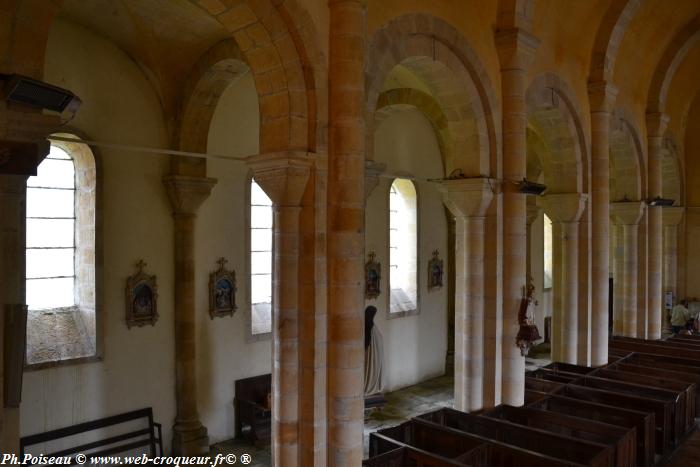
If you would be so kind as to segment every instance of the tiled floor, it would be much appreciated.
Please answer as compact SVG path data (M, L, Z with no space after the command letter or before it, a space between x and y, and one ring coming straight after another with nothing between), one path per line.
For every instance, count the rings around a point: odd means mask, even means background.
M416 385L385 394L387 401L386 405L380 409L374 409L365 413L364 439L364 457L368 456L368 447L369 433L385 427L396 425L418 415L443 407L452 407L454 398L454 379L450 374L425 381ZM271 451L270 446L255 448L244 441L230 440L211 446L211 455L233 453L239 458L241 454L249 454L252 459L251 467L271 466ZM551 363L544 349L538 348L542 353L532 353L526 360L526 370L532 370Z

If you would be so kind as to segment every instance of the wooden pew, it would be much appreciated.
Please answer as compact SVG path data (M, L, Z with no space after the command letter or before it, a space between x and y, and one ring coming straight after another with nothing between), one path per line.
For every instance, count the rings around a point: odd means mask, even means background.
M655 446L655 417L653 413L645 412L580 400L558 395L554 395L531 405L530 407L553 412L584 418L622 427L628 429L634 429L636 436L636 457L638 466L648 466L654 464Z
M588 375L584 379L577 382L577 385L592 387L609 391L652 399L664 402L669 402L672 404L671 421L674 428L672 442L677 442L682 438L686 430L686 414L685 391L673 391L656 388L651 386L613 380L595 376Z
M662 454L672 446L675 433L673 414L673 403L669 401L664 401L626 394L619 393L601 389L575 385L569 385L560 394L573 398L577 398L588 401L646 412L655 413L655 446L657 454Z
M448 433L436 430L430 430L411 421L408 421L394 427L386 428L370 434L370 460L399 448L405 448L406 465L411 465L412 459L417 465L436 466L459 466L484 467L488 466L486 444L480 440L461 435L457 433Z
M583 375L563 372L559 372L544 368L540 368L533 371L526 372L526 376L533 378L541 379L551 381L563 383L569 383Z
M590 441L611 446L615 451L615 465L619 467L632 467L636 465L636 429L623 427L589 419L548 411L531 408L501 405L485 413L484 416L503 419L521 425L532 427L578 439Z
M696 409L695 403L697 392L697 387L695 383L689 383L675 380L671 380L664 376L658 376L649 372L642 374L631 372L626 372L620 369L606 368L601 368L592 373L593 376L658 388L683 394L685 407L685 422L683 428L683 432L687 431L694 425Z
M526 427L504 420L491 418L481 415L473 415L447 408L444 408L415 418L425 420L441 425L496 441L536 452L553 458L575 463L592 466L613 466L615 461L614 451L610 446L590 441L580 440L530 427Z
M536 391L544 393L553 393L558 391L562 389L565 384L544 379L529 376L526 372L525 385L525 390L531 390Z
M363 461L363 466L374 467L399 467L410 466L433 467L462 467L470 465L459 461L450 459L424 451L393 439L389 437L375 432L370 434L370 454L369 458Z
M648 341L636 339L615 337L609 340L609 347L619 350L624 350L628 351L682 358L698 361L700 360L700 350L696 350L690 349L682 345L672 345L672 343L665 341Z
M700 392L696 391L700 384L700 370L696 373L688 371L688 367L685 367L681 370L675 369L667 369L663 363L658 363L651 366L646 366L642 364L638 365L630 363L617 363L607 368L615 369L629 373L637 374L643 377L650 376L656 378L663 378L664 380L679 381L690 384L696 385L695 398L695 416L700 418Z
M524 399L525 401L525 405L529 405L546 398L550 395L546 392L538 391L525 388L525 395Z
M594 368L583 366L559 362L554 362L542 368L552 371L556 373L560 373L576 375L584 375L594 371Z

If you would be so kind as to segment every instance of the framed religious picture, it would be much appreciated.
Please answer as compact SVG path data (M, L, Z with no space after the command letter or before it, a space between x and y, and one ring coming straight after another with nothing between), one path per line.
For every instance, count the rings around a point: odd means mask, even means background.
M154 325L158 318L157 307L157 293L156 276L144 273L144 269L147 264L143 260L139 260L136 265L138 272L127 279L126 292L126 321L128 328L135 326L142 326L148 324Z
M211 318L226 316L232 316L237 308L235 303L236 281L234 271L227 270L225 266L228 261L222 257L217 261L219 268L210 274L209 285L209 313Z
M375 260L376 256L375 252L369 252L369 259L365 265L365 297L368 299L376 299L380 294L381 266L379 262Z
M439 289L443 287L443 279L444 271L443 260L439 258L439 251L434 249L432 258L428 264L428 290Z

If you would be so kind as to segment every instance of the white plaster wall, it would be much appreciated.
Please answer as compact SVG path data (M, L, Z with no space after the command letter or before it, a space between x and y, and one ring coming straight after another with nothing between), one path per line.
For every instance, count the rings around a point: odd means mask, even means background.
M104 276L102 316L104 327L104 359L99 362L71 365L25 373L21 409L21 435L27 435L144 407L153 407L155 419L163 424L164 442L168 450L171 440L171 429L175 414L173 292L173 232L170 205L161 180L168 170L168 159L163 156L103 148L99 149L102 165ZM136 63L110 42L75 24L57 19L53 25L46 53L45 79L49 82L70 89L84 101L71 125L96 140L132 145L167 147L167 138L159 101L153 89ZM159 291L158 310L160 317L155 326L127 329L125 322L124 290L126 278L135 272L134 263L141 257L148 263L147 272L157 275Z
M375 161L386 163L386 173L407 174L417 177L419 237L418 260L419 284L419 314L410 316L387 319L388 301L389 256L388 249L388 194L392 180L383 177L367 201L365 249L367 253L374 250L382 266L381 296L374 300L367 300L365 305L374 305L379 309L374 321L383 336L385 356L383 378L384 391L388 391L411 385L444 373L447 344L447 278L443 289L427 292L427 267L433 250L438 249L446 264L447 254L447 224L441 196L435 183L427 182L428 178L440 178L444 176L442 161L437 140L432 126L419 111L411 109L400 112L383 121L375 131Z
M234 434L233 396L235 380L271 372L271 340L252 342L248 339L249 313L248 306L246 230L247 201L246 197L247 167L244 162L209 159L207 175L218 180L209 198L200 209L196 225L197 330L198 407L203 424L208 428L211 443L232 438ZM259 122L258 101L253 78L250 72L228 87L220 99L211 122L207 148L209 153L239 155L257 154L259 145ZM218 268L216 262L221 256L229 260L227 267L236 271L237 285L236 301L238 308L233 317L210 319L208 311L208 274Z

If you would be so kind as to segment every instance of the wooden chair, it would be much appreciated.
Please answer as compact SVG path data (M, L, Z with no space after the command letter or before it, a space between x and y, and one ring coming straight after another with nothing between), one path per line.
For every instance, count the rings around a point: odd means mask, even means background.
M266 374L235 381L235 391L234 406L236 430L235 429L236 438L245 437L256 446L269 443L271 439L271 408L268 403L268 398L271 393L271 374Z

